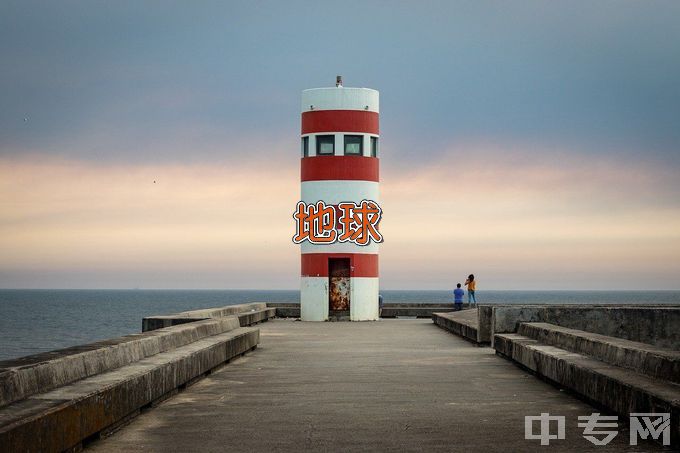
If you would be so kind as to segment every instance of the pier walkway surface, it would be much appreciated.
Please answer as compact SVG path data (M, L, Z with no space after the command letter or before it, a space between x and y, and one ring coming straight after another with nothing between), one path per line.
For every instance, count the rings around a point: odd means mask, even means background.
M618 435L606 446L596 446L584 438L578 417L600 411L522 370L509 361L495 355L492 348L480 348L435 326L430 320L400 319L361 323L309 323L278 319L261 324L261 343L258 349L227 365L175 396L139 416L111 436L91 444L89 450L105 452L154 451L459 451L509 452L528 451L662 451L661 445L640 440L638 446L630 446L628 426L621 422ZM543 413L566 417L566 439L551 440L549 446L541 446L539 440L525 440L524 416ZM550 434L556 434L556 425L553 421ZM540 432L537 421L533 431Z

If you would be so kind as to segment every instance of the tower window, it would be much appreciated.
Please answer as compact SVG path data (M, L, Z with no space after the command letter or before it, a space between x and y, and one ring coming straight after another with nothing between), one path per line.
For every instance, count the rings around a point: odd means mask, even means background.
M363 136L359 135L344 135L344 155L363 155Z
M378 157L378 137L372 137L370 138L371 148L371 157Z
M320 135L316 137L316 147L317 155L333 155L335 151L335 135Z
M301 143L302 153L303 157L308 157L309 155L309 138L309 136L302 137Z

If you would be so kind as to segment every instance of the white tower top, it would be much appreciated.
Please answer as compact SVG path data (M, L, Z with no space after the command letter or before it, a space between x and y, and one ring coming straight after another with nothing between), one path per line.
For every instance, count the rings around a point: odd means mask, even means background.
M373 89L344 87L342 84L342 77L338 75L335 87L307 89L302 91L301 104L301 112L305 112L319 110L358 110L369 111L379 113L379 92Z

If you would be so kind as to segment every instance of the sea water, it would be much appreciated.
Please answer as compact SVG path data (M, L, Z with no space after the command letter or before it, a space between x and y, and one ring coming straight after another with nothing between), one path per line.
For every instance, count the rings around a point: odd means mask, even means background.
M252 302L290 302L299 303L299 290L273 290L269 291L249 290L0 290L0 360L8 359L140 332L143 316L164 315L183 311ZM550 304L573 303L600 304L680 304L680 291L488 291L478 290L476 295L479 303L543 303ZM452 303L452 291L419 291L383 290L384 303L426 302L431 303Z

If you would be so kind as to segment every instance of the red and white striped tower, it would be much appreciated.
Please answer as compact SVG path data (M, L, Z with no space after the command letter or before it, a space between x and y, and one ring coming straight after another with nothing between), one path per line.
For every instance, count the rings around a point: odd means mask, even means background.
M301 201L308 203L323 201L327 205L368 200L379 202L379 167L378 150L379 128L379 92L373 89L342 87L342 78L338 76L336 87L309 89L302 92L302 115ZM378 295L379 289L378 243L371 241L364 247L351 242L339 242L323 245L306 242L301 243L301 317L303 321L325 321L331 316L347 316L354 321L379 319Z

